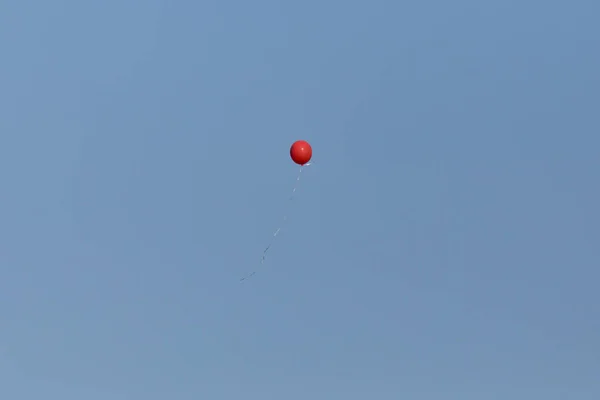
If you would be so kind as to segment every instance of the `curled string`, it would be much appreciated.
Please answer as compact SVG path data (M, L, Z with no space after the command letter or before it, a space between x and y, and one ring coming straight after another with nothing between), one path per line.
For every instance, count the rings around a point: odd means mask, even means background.
M261 266L263 265L267 254L269 250L273 244L276 238L284 227L288 219L287 213L283 218L281 225L277 228L273 234L269 243L263 252L261 260ZM310 162L300 167L293 189L288 200L291 202L294 198L294 197L299 185L302 172L304 167L310 166ZM240 283L250 278L255 275L257 271L256 270L241 278Z

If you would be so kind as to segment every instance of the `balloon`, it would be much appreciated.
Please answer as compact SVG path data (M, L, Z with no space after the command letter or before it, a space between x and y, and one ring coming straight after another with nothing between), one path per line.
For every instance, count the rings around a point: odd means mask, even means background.
M307 166L312 157L312 147L307 141L300 140L293 143L290 149L290 155L293 161L297 164L303 166ZM261 262L261 266L264 263L267 253L282 230L283 226L288 219L286 214L283 218L282 225L278 228L275 231L271 238L270 242L263 251ZM288 201L292 200L297 190L303 168L300 166L294 186ZM241 278L240 281L245 281L256 274L256 270L251 273Z
M311 160L312 156L312 149L311 145L307 142L302 140L300 140L293 143L290 149L290 155L292 159L296 164L303 165L307 164Z

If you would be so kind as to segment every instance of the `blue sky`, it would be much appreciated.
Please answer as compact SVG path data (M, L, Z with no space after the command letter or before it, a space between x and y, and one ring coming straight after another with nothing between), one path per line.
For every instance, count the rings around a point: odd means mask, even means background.
M377 400L600 399L600 257L600 161L599 3L595 1L323 1L159 1L155 0L25 1L0 3L0 183L0 397L12 400L180 399ZM286 202L298 171L289 158L289 145L298 138L312 142L315 164L305 170L295 201ZM286 212L290 220L256 277L242 285L237 279L259 266L261 253Z

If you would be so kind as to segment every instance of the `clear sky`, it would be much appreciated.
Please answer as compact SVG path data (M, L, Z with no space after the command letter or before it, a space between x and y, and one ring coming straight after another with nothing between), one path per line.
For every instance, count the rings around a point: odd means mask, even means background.
M600 160L600 33L598 0L442 1L291 1L26 0L0 2L0 398L8 400L235 400L400 400L600 399ZM289 158L289 145L299 138L313 143L315 164L305 170L295 201L286 202L298 171ZM259 266L262 252L286 211L290 220L258 274L242 285L237 279Z

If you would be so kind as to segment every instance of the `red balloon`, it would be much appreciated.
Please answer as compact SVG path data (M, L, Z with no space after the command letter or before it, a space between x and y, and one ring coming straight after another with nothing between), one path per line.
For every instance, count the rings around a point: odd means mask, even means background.
M311 145L307 142L302 140L300 140L293 143L290 149L290 155L292 159L296 164L303 165L307 164L311 160L312 156L312 149Z

